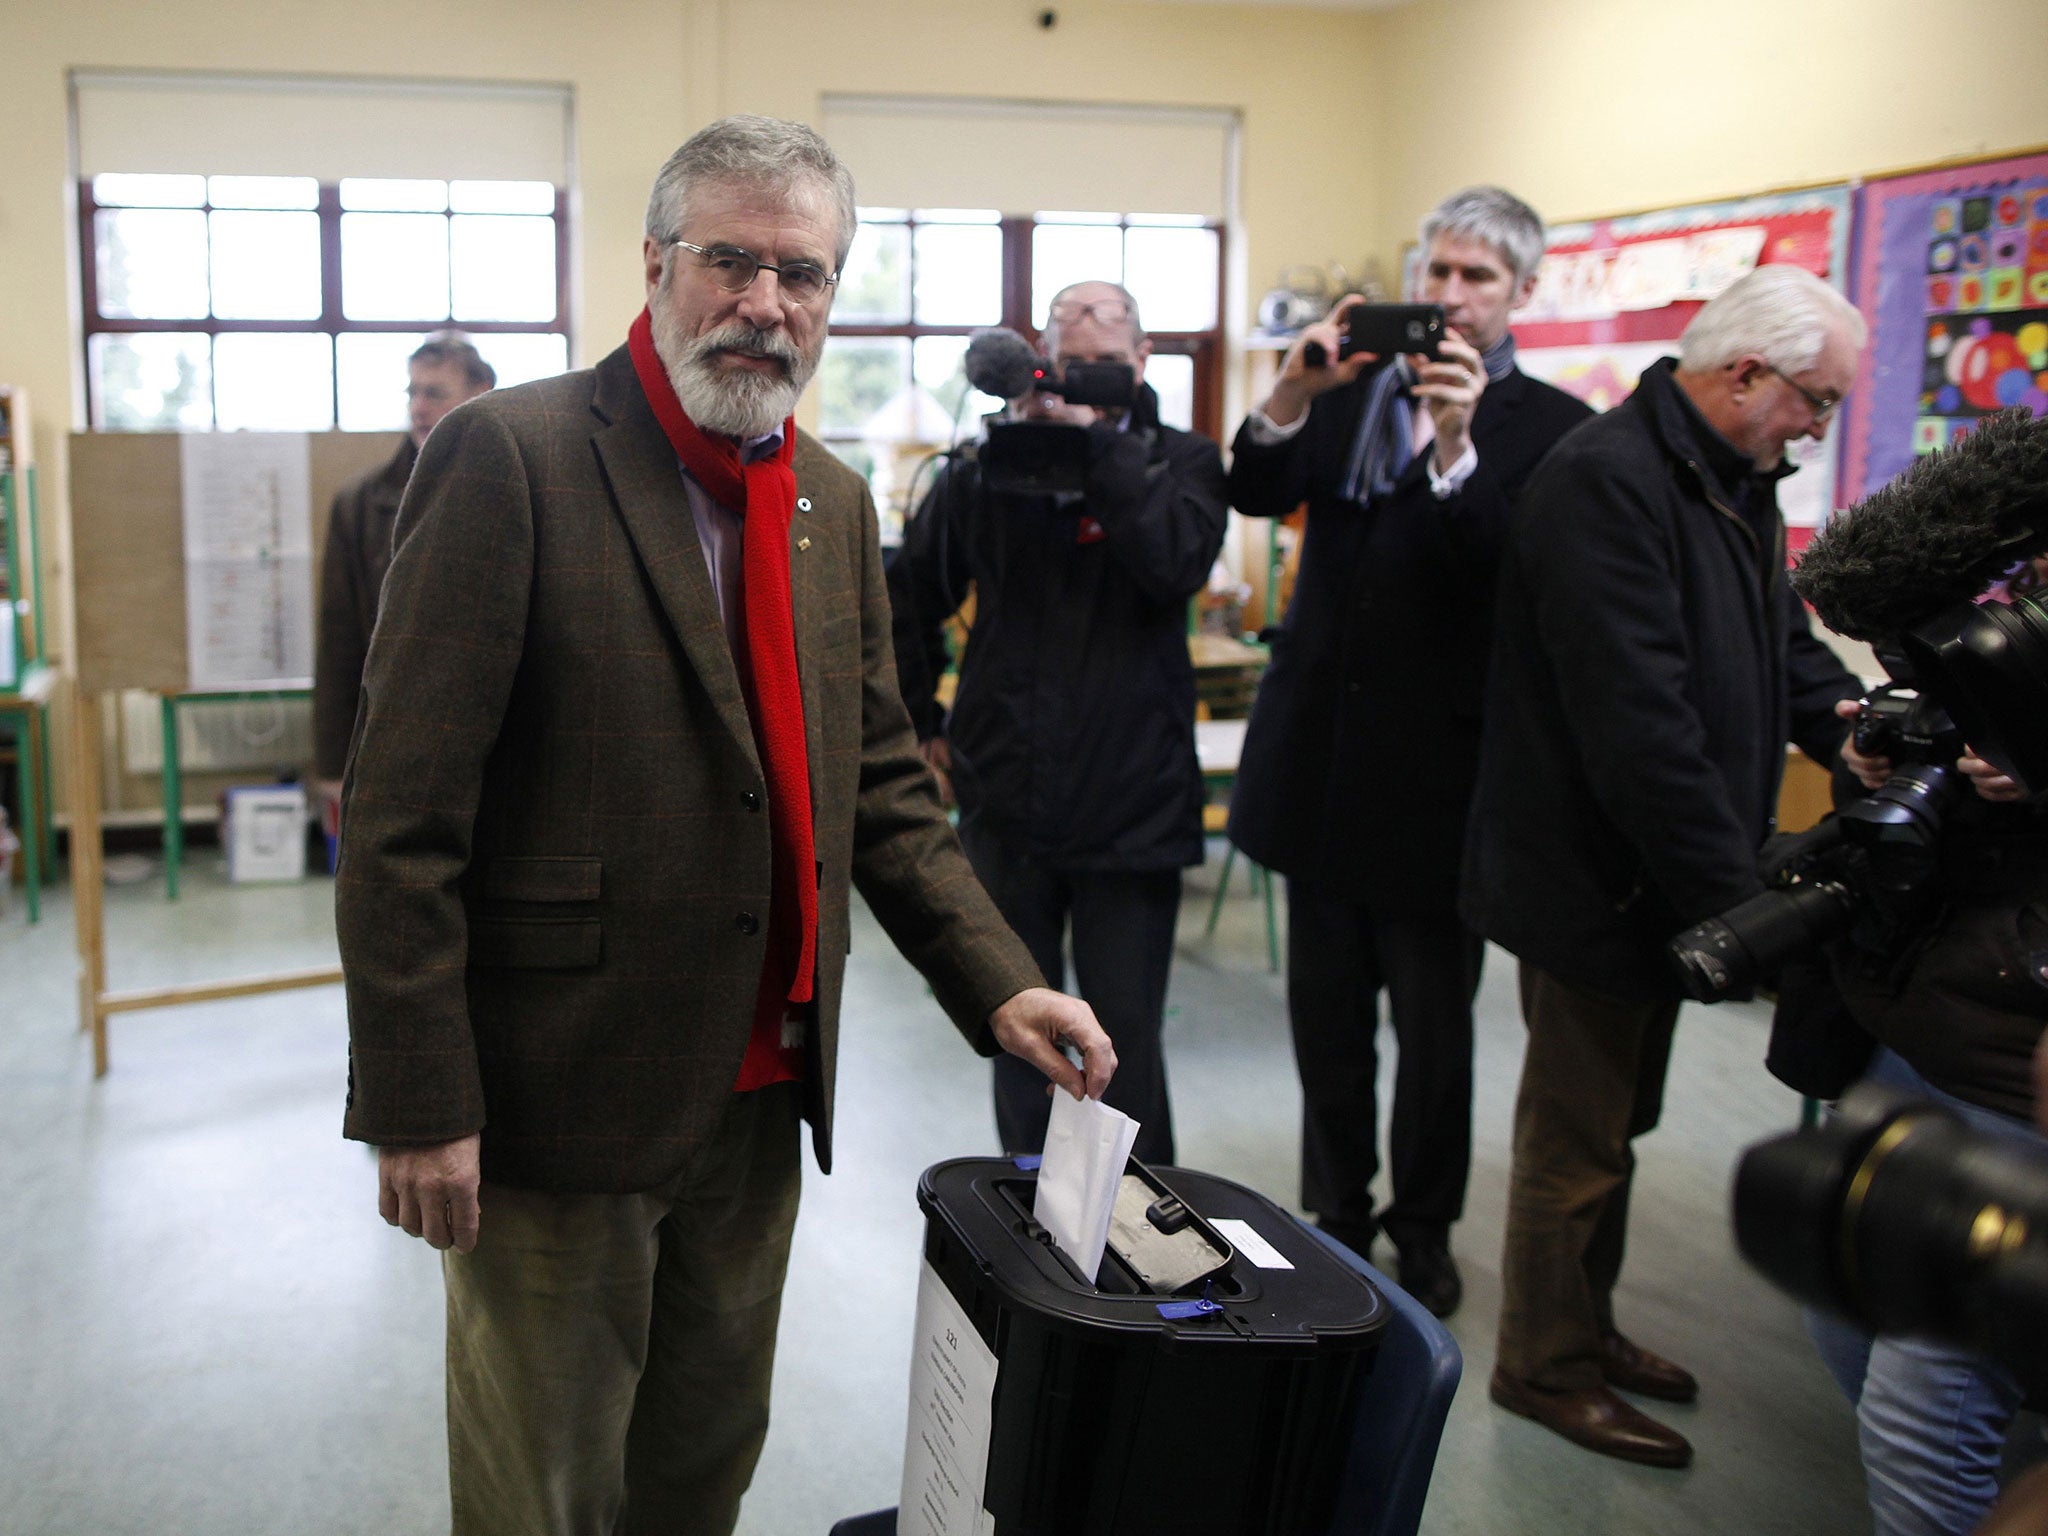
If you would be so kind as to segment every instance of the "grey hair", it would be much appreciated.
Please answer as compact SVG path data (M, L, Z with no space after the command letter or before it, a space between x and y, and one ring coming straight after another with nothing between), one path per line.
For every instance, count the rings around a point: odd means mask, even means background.
M828 197L840 225L834 268L843 267L857 230L855 188L851 172L821 136L804 124L744 113L718 120L693 134L663 165L653 184L646 216L645 234L659 242L673 240L686 225L692 192L703 184L787 189L800 180L808 180Z
M496 373L491 364L484 359L468 336L458 330L444 329L427 336L409 358L408 363L453 364L461 369L469 386L476 389L486 390L496 387Z
M1708 373L1753 352L1784 373L1797 374L1814 367L1831 332L1840 330L1859 352L1867 339L1867 325L1855 307L1831 286L1801 267L1775 262L1755 268L1709 302L1697 314L1679 338L1680 368L1689 373Z
M1052 312L1071 293L1082 286L1100 286L1110 288L1128 308L1132 344L1134 348L1144 342L1146 335L1142 325L1138 303L1129 290L1120 284L1103 279L1090 279L1068 285L1057 292L1049 302L1045 326L1041 329L1041 345L1048 354L1056 350L1058 327Z
M1499 186L1482 185L1465 188L1444 199L1420 222L1419 239L1425 258L1432 241L1443 235L1483 242L1498 251L1508 264L1517 287L1534 272L1544 252L1546 233L1542 219L1527 203Z

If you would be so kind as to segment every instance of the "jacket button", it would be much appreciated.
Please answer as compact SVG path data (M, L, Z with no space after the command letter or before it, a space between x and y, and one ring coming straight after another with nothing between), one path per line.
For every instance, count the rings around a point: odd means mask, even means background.
M759 932L759 921L755 914L743 911L738 914L735 921L737 929L744 935L751 936Z
M761 808L762 802L761 796L755 791L746 791L741 794L741 802L746 810L757 813Z

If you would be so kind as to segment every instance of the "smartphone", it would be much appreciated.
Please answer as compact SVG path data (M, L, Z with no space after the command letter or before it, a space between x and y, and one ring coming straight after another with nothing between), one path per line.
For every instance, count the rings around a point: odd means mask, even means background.
M1446 317L1443 306L1432 304L1363 304L1350 309L1340 356L1348 357L1358 352L1369 352L1385 358L1397 354L1419 354L1433 359L1439 356L1439 344L1445 331Z

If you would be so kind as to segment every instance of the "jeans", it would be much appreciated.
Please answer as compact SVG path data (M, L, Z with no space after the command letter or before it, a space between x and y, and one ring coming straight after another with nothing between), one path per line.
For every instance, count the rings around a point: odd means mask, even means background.
M1861 1450L1877 1536L1965 1536L1980 1523L1998 1496L1997 1478L2006 1431L2024 1393L2010 1374L1962 1347L1924 1336L1875 1335L1835 1315L1809 1311L1806 1322L1823 1360L1856 1410ZM1865 1077L1932 1100L1960 1115L1973 1130L2017 1139L2048 1150L2048 1143L2028 1124L1941 1093L1889 1049L1880 1048Z

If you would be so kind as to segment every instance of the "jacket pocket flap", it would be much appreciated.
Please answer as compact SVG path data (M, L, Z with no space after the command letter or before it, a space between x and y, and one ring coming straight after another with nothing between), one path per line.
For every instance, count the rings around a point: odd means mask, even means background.
M469 961L472 965L511 969L571 969L596 967L602 955L601 924L597 918L532 918L472 917L469 926Z
M486 868L482 894L486 900L538 901L595 901L600 895L602 861L594 858L545 856L495 857Z

